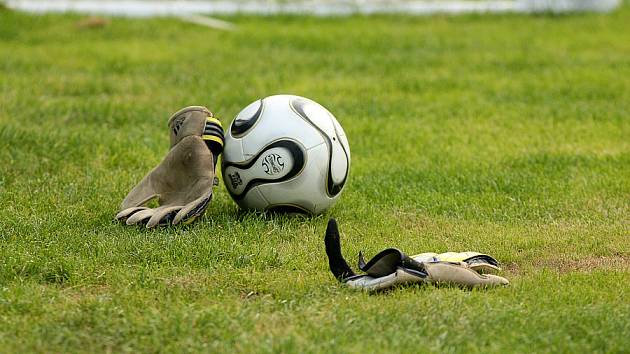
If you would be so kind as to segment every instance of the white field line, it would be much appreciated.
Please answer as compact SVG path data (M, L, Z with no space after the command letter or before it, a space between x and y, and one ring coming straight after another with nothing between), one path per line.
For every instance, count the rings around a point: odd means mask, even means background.
M280 2L264 0L243 0L239 1L219 0L184 0L170 1L148 0L6 0L8 7L24 11L37 13L54 12L70 12L117 16L147 17L152 16L179 16L207 14L223 15L238 14L309 14L323 16L358 14L399 13L418 15L427 15L439 13L454 14L467 13L522 12L526 13L546 11L557 12L584 11L609 11L618 6L621 0L511 0L459 1L444 0L440 1L406 0L398 1L376 0L350 0L322 1L308 0L304 1Z

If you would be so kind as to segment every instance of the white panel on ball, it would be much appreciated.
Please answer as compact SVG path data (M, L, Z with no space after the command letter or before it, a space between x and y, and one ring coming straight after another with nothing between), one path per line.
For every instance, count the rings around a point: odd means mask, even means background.
M298 178L282 183L271 183L258 186L259 190L272 207L285 206L292 206L307 210L312 213L317 214L326 209L330 203L330 199L327 195L325 188L326 173L325 172L327 167L326 162L327 156L326 146L322 144L313 148L308 151L309 157L306 163L305 170L310 171L316 171L316 173L308 173Z
M255 127L247 134L247 144L243 144L243 153L247 156L253 156L258 152L266 145L276 139L284 137L290 137L296 134L296 132L314 130L314 128L305 121L301 119L286 119L294 114L287 102L288 96L282 95L264 98L261 116L265 119L259 119L256 123ZM306 149L324 143L322 137L318 134L307 134L300 134L299 141Z

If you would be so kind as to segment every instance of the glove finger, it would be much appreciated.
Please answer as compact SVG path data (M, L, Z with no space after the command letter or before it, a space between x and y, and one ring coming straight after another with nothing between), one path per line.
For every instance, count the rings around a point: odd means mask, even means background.
M141 206L157 196L157 194L154 189L151 182L151 177L154 170L152 170L129 192L123 201L121 205L121 209L126 209L128 208Z
M473 270L480 274L484 274L501 271L501 268L497 266L491 264L485 263L476 263L474 264L469 264L469 267Z
M197 199L190 203L185 206L178 212L173 221L173 226L181 222L187 224L193 222L196 218L204 213L208 206L212 198L212 190L210 189L205 195Z
M484 279L481 285L485 286L509 285L509 280L503 277L491 274L486 274L482 275Z
M470 288L478 286L483 287L502 285L508 285L509 281L506 279L498 276L490 275L481 275L464 265L446 262L433 262L429 263L425 263L425 268L428 272L429 278L432 282L440 283L453 284Z
M147 210L142 210L134 214L126 220L126 224L128 225L132 225L142 223L152 216L155 211L154 209L145 209Z
M133 214L142 210L145 210L149 208L145 207L131 207L123 210L118 213L115 217L115 219L121 221L125 220Z
M183 206L166 206L155 209L154 213L149 220L146 225L147 228L151 228L156 226L160 224L165 224L170 223L173 219L177 211L181 210Z
M372 277L368 275L363 275L352 277L345 282L350 288L366 290L367 291L376 291L409 284L420 284L425 282L425 278L402 268L398 268L394 273L380 277Z

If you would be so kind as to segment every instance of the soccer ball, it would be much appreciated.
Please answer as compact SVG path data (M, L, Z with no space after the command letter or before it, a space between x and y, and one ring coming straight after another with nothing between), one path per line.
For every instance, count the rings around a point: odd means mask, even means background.
M345 132L334 116L325 108L312 100L302 97L290 95L275 95L255 101L242 110L235 118L227 130L221 168L224 182L230 195L241 208L258 210L279 209L297 209L309 213L318 214L330 207L340 196L348 177L350 165L350 151Z

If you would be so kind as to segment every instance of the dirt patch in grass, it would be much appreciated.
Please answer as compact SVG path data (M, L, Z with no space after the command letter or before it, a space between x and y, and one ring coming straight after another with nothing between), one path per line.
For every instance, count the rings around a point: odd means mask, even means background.
M548 259L541 262L540 266L552 269L562 273L578 271L585 272L602 269L613 270L630 270L630 256L624 255L614 255L612 256L597 256L574 259Z
M208 274L190 273L191 274L175 275L167 278L163 278L163 282L166 287L171 288L180 288L187 289L194 288L203 287L211 281L211 280Z
M105 18L93 16L91 16L82 19L76 22L75 26L80 29L93 29L102 28L107 26L110 24L110 20Z
M574 259L560 258L543 259L533 263L534 269L546 268L560 273L577 272L588 272L596 270L607 270L630 271L630 255L613 255L609 256L595 256L578 258ZM504 269L507 273L518 274L522 273L522 266L516 263L509 263L504 266Z
M502 268L504 272L511 274L521 274L521 268L519 264L517 263L511 262L513 263L504 264L500 267Z
M76 305L82 302L96 299L105 300L110 300L112 296L112 290L110 286L106 285L78 285L75 286L64 288L60 291L60 299L62 304L67 305Z

